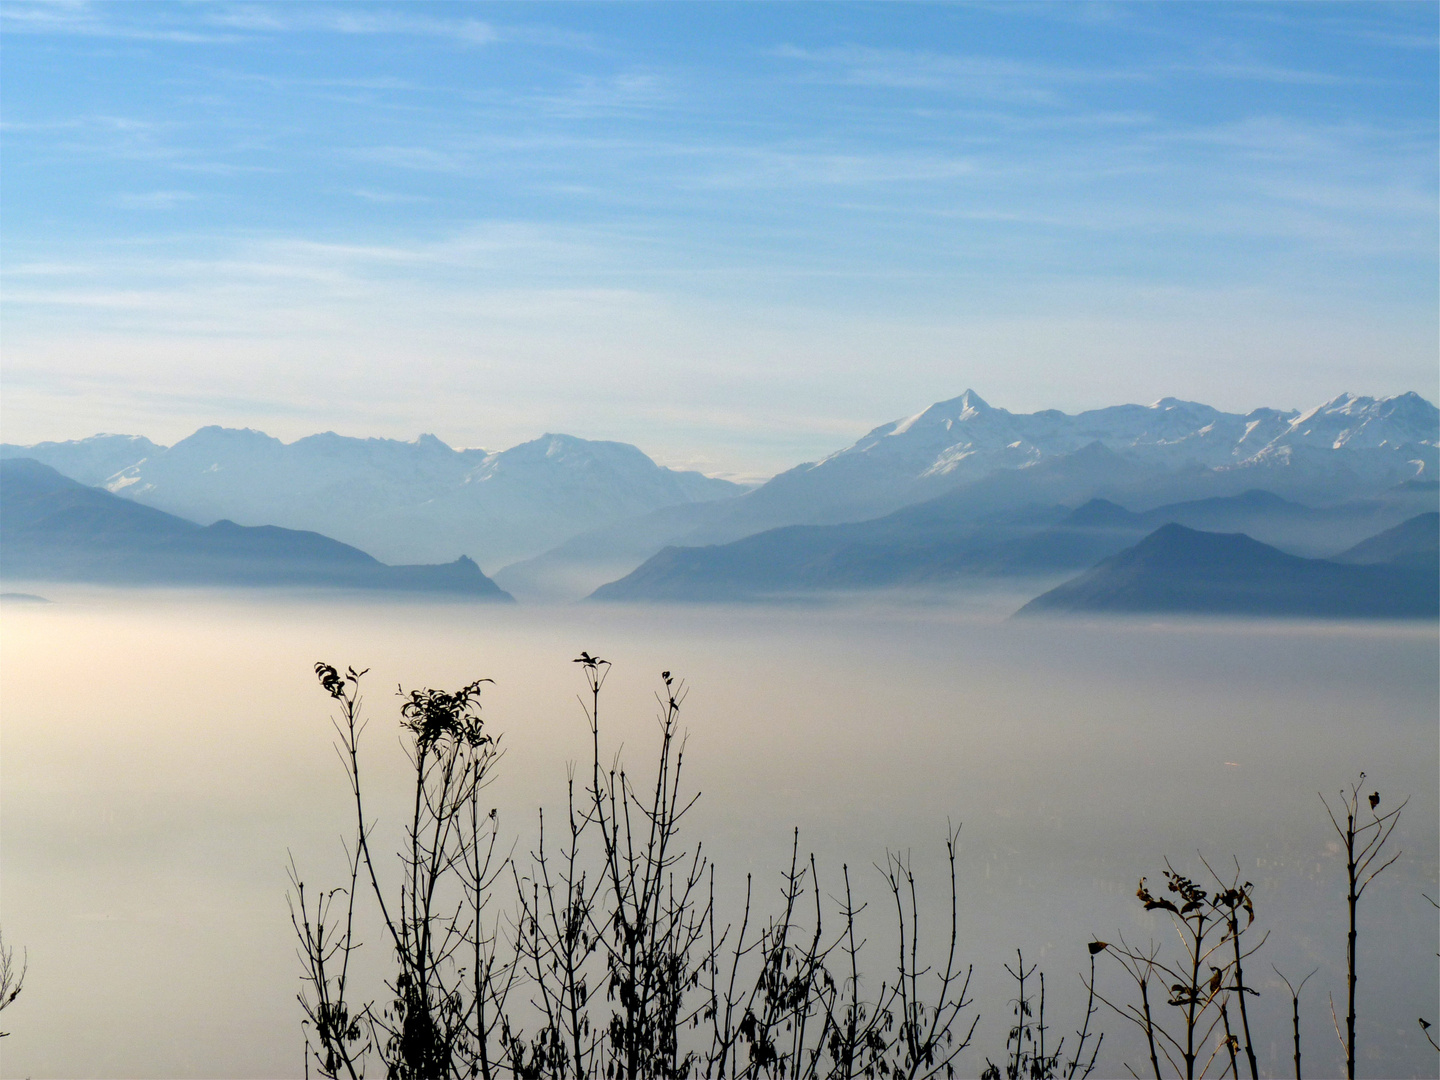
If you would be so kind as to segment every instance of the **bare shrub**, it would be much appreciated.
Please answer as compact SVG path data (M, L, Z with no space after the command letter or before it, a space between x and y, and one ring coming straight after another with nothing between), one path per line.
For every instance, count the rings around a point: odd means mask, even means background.
M1017 996L1011 1003L1016 1022L1008 1031L1003 1076L1005 1080L1069 1080L1091 1076L1104 1035L1097 1036L1088 1061L1085 1057L1085 1048L1090 1035L1090 1023L1096 1010L1094 984L1095 955L1102 950L1092 943L1090 950L1090 975L1084 1021L1080 1029L1075 1032L1077 1039L1075 1052L1067 1059L1064 1055L1064 1037L1047 1051L1045 1013L1046 1004L1044 974L1035 964L1026 969L1021 950L1017 950L1017 965L1013 968L1006 964L1005 969L1017 983ZM1002 1080L1001 1066L987 1059L987 1065L981 1074L981 1080ZM1033 982L1038 974L1038 1013L1037 998L1026 994L1026 980Z
M1097 997L1112 1010L1138 1026L1143 1035L1155 1077L1162 1076L1161 1060L1189 1080L1205 1076L1223 1051L1222 1070L1238 1076L1238 1056L1243 1048L1253 1079L1256 1066L1244 997L1256 993L1244 980L1244 963L1266 940L1246 948L1241 939L1254 922L1253 884L1239 882L1239 869L1227 885L1205 864L1217 887L1210 891L1166 864L1164 895L1154 895L1141 877L1136 896L1147 911L1166 911L1181 946L1181 956L1171 960L1155 942L1141 950L1121 938L1118 944L1096 941L1091 952L1107 952L1134 983L1140 1002L1118 1002L1097 993ZM1232 1001L1238 1006L1240 1032L1236 1032L1229 1009ZM1171 1018L1157 1007L1162 1005L1177 1011Z

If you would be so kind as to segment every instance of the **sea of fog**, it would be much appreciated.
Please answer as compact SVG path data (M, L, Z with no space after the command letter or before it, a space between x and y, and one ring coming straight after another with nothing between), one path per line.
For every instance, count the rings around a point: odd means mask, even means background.
M1391 847L1404 853L1361 903L1360 1074L1434 1077L1438 1065L1414 1018L1437 1019L1437 864L1438 686L1436 626L1187 621L1009 621L1005 602L972 608L872 603L743 608L521 607L46 587L52 605L5 603L0 623L0 929L29 967L23 996L1 1016L0 1070L6 1076L302 1076L298 966L286 902L289 857L313 885L340 884L348 798L314 661L367 668L365 768L382 836L403 818L404 762L397 737L396 686L452 688L485 676L484 711L507 751L489 794L521 858L534 842L536 808L563 806L567 763L587 753L576 657L583 648L614 662L603 716L608 745L643 773L656 742L654 691L663 668L685 679L686 771L702 796L686 826L713 858L727 905L752 873L759 905L773 905L794 827L817 857L824 886L837 892L842 864L875 902L886 851L909 852L922 887L923 933L944 931L946 822L960 823L960 953L975 969L976 1044L961 1061L970 1076L1003 1053L1013 988L1002 967L1018 947L1045 969L1055 1036L1078 1024L1090 939L1174 942L1133 896L1140 876L1158 882L1166 859L1199 875L1199 853L1256 883L1258 927L1271 935L1248 969L1262 992L1251 1019L1267 1074L1290 1074L1289 1001L1270 964L1297 979L1317 967L1301 1001L1307 1073L1334 1076L1342 1070L1327 995L1344 1011L1344 867L1318 792L1334 797L1363 770L1385 809L1410 797ZM1145 1059L1134 1028L1101 1012L1106 1038L1097 1075L1116 1076ZM891 972L882 907L871 904L867 966L877 981ZM1101 987L1123 996L1119 971L1101 962Z

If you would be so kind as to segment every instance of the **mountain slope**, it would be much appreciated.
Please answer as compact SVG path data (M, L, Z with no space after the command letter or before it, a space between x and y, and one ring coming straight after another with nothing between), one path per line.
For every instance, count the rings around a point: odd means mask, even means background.
M1335 562L1363 565L1386 564L1412 566L1418 568L1433 567L1440 558L1440 511L1415 516L1390 529L1376 535L1333 557Z
M1429 490L1393 492L1390 498L1319 509L1296 504L1265 491L1179 503L1135 513L1106 498L1091 498L1073 511L1052 502L1087 476L1093 483L1110 452L1096 446L1009 476L994 476L947 495L866 522L769 530L725 545L668 547L626 576L594 590L595 600L718 600L813 591L932 585L975 576L1038 577L1080 571L1129 547L1162 524L1175 523L1206 531L1241 531L1293 545L1298 553L1327 553L1403 519L1408 514L1435 501Z
M505 567L493 575L497 583L525 602L567 602L581 599L605 583L621 578L660 550L720 519L731 499L663 507L642 516L606 524L577 535L541 554Z
M1440 615L1440 574L1435 563L1423 568L1391 562L1357 565L1292 556L1241 534L1206 533L1171 524L1158 529L1136 545L1104 561L1078 577L1030 601L1018 614L1071 613L1168 613L1313 617L1318 618L1434 618Z
M0 458L25 457L42 462L63 475L88 486L100 486L117 473L162 452L166 449L141 436L99 434L85 439L62 442L43 442L28 446L0 443Z
M945 580L968 571L975 559L1010 545L1065 516L1068 510L1055 504L1065 498L1088 497L1138 470L1103 447L1094 443L1075 452L1013 473L993 474L944 495L865 521L835 525L790 526L769 530L721 545L670 547L651 558L626 577L598 588L592 595L596 600L711 599L826 588L871 588Z
M511 600L465 556L444 565L386 566L362 551L319 534L267 526L245 527L226 520L205 527L71 480L37 461L22 458L0 461L0 573L9 579L83 581L116 584L314 586L449 593L487 600Z

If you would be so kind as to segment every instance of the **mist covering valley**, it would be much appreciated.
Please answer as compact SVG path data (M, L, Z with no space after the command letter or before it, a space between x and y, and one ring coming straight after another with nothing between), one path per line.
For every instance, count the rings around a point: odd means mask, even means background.
M1166 859L1198 872L1197 852L1255 881L1258 925L1274 931L1254 967L1263 1065L1271 1075L1288 1068L1288 997L1268 963L1293 976L1320 967L1303 1000L1307 1062L1319 1076L1341 1067L1323 997L1343 986L1344 868L1316 791L1335 792L1363 769L1388 802L1410 797L1395 844L1406 853L1366 897L1360 1029L1370 1075L1423 1075L1433 1062L1412 1017L1436 1000L1436 921L1426 899L1437 872L1437 642L1434 624L1149 620L1070 625L1005 619L1020 597L972 607L853 602L804 607L504 606L216 591L144 590L53 586L50 604L7 605L0 623L6 927L24 927L31 1006L64 995L66 1009L17 1009L3 1067L8 1075L290 1075L300 1069L295 1010L298 970L285 904L287 850L313 883L341 881L347 789L331 747L330 702L314 683L314 660L368 667L364 754L379 847L396 839L407 809L394 686L452 688L484 676L483 713L506 751L487 796L523 863L535 842L536 810L563 807L566 764L588 753L574 657L584 648L615 662L605 721L607 744L643 775L656 741L654 693L662 667L685 679L686 788L703 793L682 836L705 845L729 910L752 872L759 906L773 910L794 826L833 891L844 863L872 908L870 964L879 979L889 965L877 864L888 850L911 852L932 932L943 925L945 823L960 823L960 958L974 965L979 1034L962 1067L973 1075L1003 1051L1014 948L1044 967L1057 1034L1078 1024L1087 941L1168 933L1133 897L1138 877L1158 878ZM1144 1051L1116 1017L1099 1017L1107 1036L1098 1072L1113 1076ZM366 932L359 964L378 977L386 963L378 934Z

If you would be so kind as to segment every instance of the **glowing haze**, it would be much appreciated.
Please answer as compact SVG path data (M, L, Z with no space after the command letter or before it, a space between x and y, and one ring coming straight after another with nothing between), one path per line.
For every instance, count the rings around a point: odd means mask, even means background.
M207 423L256 427L288 440L320 430L406 438L431 430L452 444L501 449L550 430L637 443L660 461L734 476L761 476L845 445L871 427L972 387L1010 410L1086 408L1174 395L1229 409L1310 407L1344 392L1437 396L1437 9L1435 5L566 6L568 5L6 5L4 9L3 436L9 443L71 438L111 429L170 443Z

